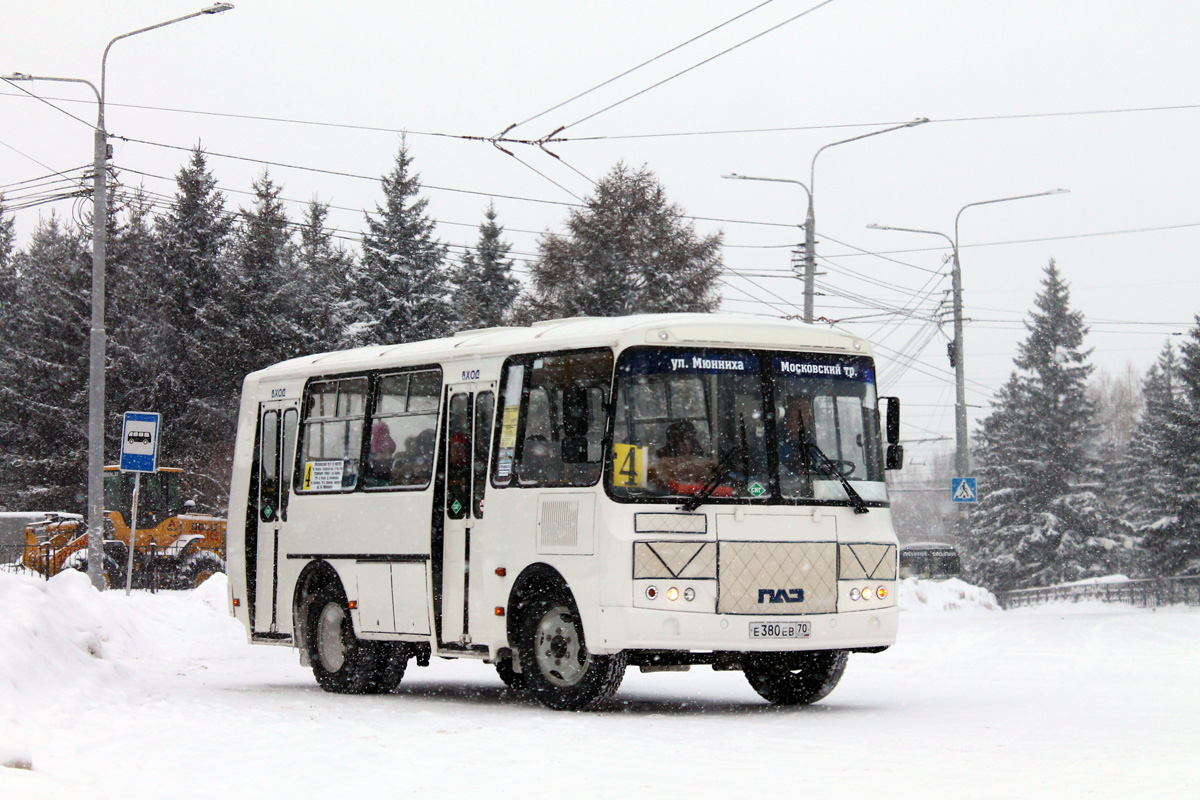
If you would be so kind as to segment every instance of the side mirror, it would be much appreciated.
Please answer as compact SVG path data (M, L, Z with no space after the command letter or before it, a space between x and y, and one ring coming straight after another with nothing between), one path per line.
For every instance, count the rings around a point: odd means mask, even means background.
M885 470L899 470L903 468L903 446L898 444L892 444L887 447L885 458Z
M883 398L887 400L886 423L886 440L889 445L898 445L900 436L900 399L896 397Z
M590 423L590 418L588 400L588 391L586 387L573 385L565 388L563 392L562 401L563 429L566 438L586 437Z

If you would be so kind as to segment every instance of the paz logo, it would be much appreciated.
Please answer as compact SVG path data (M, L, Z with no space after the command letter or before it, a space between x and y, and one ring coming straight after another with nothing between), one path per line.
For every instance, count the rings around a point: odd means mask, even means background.
M804 601L804 591L800 588L781 589L761 588L758 591L758 603L799 603Z

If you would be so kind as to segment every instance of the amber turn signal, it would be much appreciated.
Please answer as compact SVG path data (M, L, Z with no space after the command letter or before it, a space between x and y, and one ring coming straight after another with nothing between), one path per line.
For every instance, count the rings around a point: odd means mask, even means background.
M505 609L502 607L495 607L494 612L496 616L501 617L505 615Z
M502 567L495 568L495 573L497 576L504 577L506 576L506 568Z

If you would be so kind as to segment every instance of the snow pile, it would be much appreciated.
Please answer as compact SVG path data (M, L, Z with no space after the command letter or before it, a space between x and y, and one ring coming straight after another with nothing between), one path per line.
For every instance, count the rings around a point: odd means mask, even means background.
M226 597L227 578L218 574L191 592L135 593L127 598L121 591L97 592L84 573L68 569L48 581L27 576L0 573L0 677L0 707L15 708L30 704L45 705L48 698L61 704L64 692L90 690L113 682L114 678L127 677L128 664L141 658L172 656L198 635L238 635L241 629L229 618Z
M957 578L936 581L907 578L900 583L899 606L902 612L935 612L965 610L1000 610L1000 606L993 594L985 589L967 583Z
M160 659L185 660L195 652L195 640L244 642L240 627L228 617L225 575L217 575L192 592L136 593L129 597L118 591L98 592L83 573L68 569L48 581L28 576L0 572L0 715L0 766L30 767L29 747L21 723L36 715L79 712L99 704L120 702L136 692L145 662Z
M0 707L18 709L47 698L61 697L65 690L88 688L106 681L121 669L116 656L129 648L133 634L129 618L113 613L109 599L93 588L85 574L74 570L66 570L48 581L26 576L0 573L0 645Z

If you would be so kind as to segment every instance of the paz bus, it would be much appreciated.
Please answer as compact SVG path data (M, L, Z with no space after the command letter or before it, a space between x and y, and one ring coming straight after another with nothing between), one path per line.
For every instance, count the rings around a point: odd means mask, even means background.
M615 694L626 669L681 671L697 665L743 673L755 691L772 704L808 704L824 698L840 680L850 652L880 653L897 638L897 542L892 525L883 470L900 467L899 402L889 397L881 415L870 346L861 339L792 322L725 314L666 314L557 320L520 327L467 331L442 339L292 358L244 379L233 469L227 549L231 609L254 643L292 646L327 692L390 692L411 662L426 666L432 657L477 659L494 665L504 683L554 709L594 708Z

